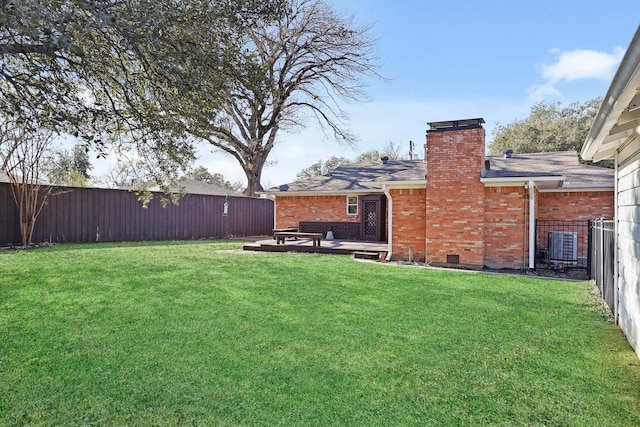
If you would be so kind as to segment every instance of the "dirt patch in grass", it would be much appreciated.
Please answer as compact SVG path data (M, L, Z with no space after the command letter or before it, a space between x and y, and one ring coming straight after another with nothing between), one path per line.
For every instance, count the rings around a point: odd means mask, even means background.
M522 269L498 268L490 268L486 266L482 268L451 265L434 265L426 263L403 261L392 261L388 263L392 265L411 267L436 268L460 270L500 274L519 275L534 277L557 278L557 279L583 281L589 280L586 268L565 268L561 269L543 268L537 268L536 270ZM377 261L369 261L372 262L379 262Z
M54 243L45 242L41 243L28 245L9 245L0 247L0 251L21 250L36 249L41 248L52 247Z

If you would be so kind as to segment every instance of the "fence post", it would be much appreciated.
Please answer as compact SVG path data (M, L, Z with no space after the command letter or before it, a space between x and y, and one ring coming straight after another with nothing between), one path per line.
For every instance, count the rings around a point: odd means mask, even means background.
M599 221L600 247L599 250L600 254L600 258L599 260L601 268L600 269L601 278L600 279L600 283L602 283L601 295L604 299L604 285L605 275L604 252L605 248L604 235L604 221L601 217L598 221Z
M593 264L593 235L592 237L593 229L593 224L592 220L589 220L587 230L587 275L588 279L593 279L593 270L592 272Z

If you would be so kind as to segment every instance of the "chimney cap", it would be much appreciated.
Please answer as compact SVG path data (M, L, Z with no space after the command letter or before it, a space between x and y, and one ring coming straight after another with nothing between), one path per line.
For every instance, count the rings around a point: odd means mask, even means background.
M504 158L512 158L513 152L514 152L513 149L509 148L507 148L504 153Z
M430 126L430 131L455 130L463 129L468 128L477 128L482 127L482 124L486 121L482 118L473 118L475 119L452 120L448 121L430 122L426 123Z

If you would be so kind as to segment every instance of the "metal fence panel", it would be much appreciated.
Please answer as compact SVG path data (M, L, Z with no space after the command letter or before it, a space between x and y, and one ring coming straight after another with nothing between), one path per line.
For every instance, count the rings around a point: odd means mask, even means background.
M589 253L588 238L589 240L589 226L588 221L566 220L536 220L536 268L549 268L554 269L577 268L587 269Z
M181 198L178 205L170 204L163 207L158 193L145 209L134 193L124 190L89 188L55 187L37 220L32 241L60 243L159 240L178 240L271 234L274 224L274 204L272 200L233 196L187 195ZM18 215L9 184L0 183L0 244L20 244ZM228 216L223 213L225 202L228 206Z
M590 251L590 273L591 277L595 282L601 296L613 315L614 319L617 319L617 314L615 272L615 222L612 220L597 219L590 221L590 240L591 244Z

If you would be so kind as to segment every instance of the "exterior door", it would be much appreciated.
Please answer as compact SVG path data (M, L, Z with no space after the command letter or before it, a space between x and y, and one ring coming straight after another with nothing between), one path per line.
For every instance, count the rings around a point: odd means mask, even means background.
M384 239L384 196L361 196L362 203L361 210L362 214L361 219L361 236L362 240L380 241Z

